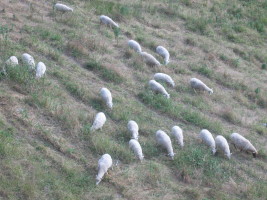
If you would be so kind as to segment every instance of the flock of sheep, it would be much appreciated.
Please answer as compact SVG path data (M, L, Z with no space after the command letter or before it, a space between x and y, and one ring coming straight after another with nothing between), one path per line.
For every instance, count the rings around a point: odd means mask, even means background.
M210 148L213 155L217 152L222 152L229 160L231 156L229 145L227 141L223 136L219 135L214 139L211 133L208 130L204 129L199 134L199 139ZM144 157L140 143L138 142L139 134L139 126L135 121L131 120L127 123L127 128L131 136L129 143L129 147L134 153L137 158L142 161ZM154 80L150 80L148 84L150 89L156 93L160 93L167 98L170 98L170 94L166 90L158 81L162 81L172 87L176 86L173 80L169 75L162 73L156 73L154 76ZM230 140L234 147L252 154L256 158L257 151L250 141L237 133L230 134ZM128 40L128 46L137 52L143 59L147 65L156 66L161 66L160 62L152 55L146 52L143 52L139 43L133 40ZM170 137L162 130L158 130L156 133L156 142L166 150L169 157L173 160L175 155ZM41 62L38 63L35 69L35 63L33 57L25 52L22 56L23 63L28 66L30 70L37 70L36 71L36 78L40 78L45 75L46 68L45 64ZM105 154L98 160L98 173L96 177L96 184L99 184L105 174L112 165L112 159L109 154ZM102 128L105 123L107 118L103 112L100 112L96 114L93 124L90 129L92 133ZM214 91L211 89L200 80L196 78L192 78L189 83L194 90L202 90L207 91L210 95ZM183 131L179 126L174 126L171 131L171 134L180 147L184 148ZM106 88L102 88L100 91L100 96L108 108L112 109L113 105L111 92ZM155 51L164 58L164 64L167 65L170 61L170 56L168 50L162 46L158 46ZM101 15L100 18L100 22L110 27L118 27L120 26L107 16ZM69 12L73 12L73 9L63 4L56 3L54 7L57 11L61 11L62 13ZM18 60L15 56L11 56L6 62L6 66L10 66L14 67L18 64Z

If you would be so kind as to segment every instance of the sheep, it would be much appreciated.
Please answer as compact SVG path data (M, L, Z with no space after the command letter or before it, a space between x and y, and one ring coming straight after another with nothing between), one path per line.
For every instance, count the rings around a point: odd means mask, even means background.
M173 161L174 159L174 154L171 140L169 136L163 131L162 130L158 130L156 133L156 139L157 143L166 149L168 153L168 157L169 155Z
M258 153L256 149L251 143L251 142L244 137L237 133L233 133L230 135L230 139L231 143L235 146L233 147L240 149L242 152L243 150L249 153L252 153L254 158L256 157Z
M101 15L100 18L100 23L102 23L106 25L110 25L108 26L113 27L119 28L119 25L113 21L110 17L103 15Z
M138 140L139 135L139 131L138 133L139 129L138 125L135 121L131 120L130 120L127 125L127 128L128 130L131 134L131 138L137 140Z
M157 73L154 75L154 79L157 81L158 81L160 80L165 82L169 85L173 87L175 87L175 84L172 78L168 75L164 73Z
M159 66L161 65L159 61L153 56L150 54L146 52L141 52L140 54L142 57L144 61L147 65L154 66Z
M31 70L35 70L35 62L32 56L27 53L24 53L22 56L22 60L24 64L28 66Z
M149 83L149 88L154 91L154 92L164 94L162 95L168 98L170 98L170 94L168 94L164 87L159 83L154 80L150 80Z
M8 66L14 67L14 66L18 65L18 60L16 56L12 56L4 63Z
M73 12L73 8L71 8L65 5L60 3L56 3L54 7L57 11L59 11L63 13L68 12Z
M184 146L183 137L183 133L182 129L178 126L173 126L172 129L171 133L175 138L179 146L180 145L182 149Z
M108 108L112 109L113 105L111 92L106 88L102 88L100 91L100 95L102 99L106 104Z
M133 49L139 53L143 52L142 51L140 44L136 41L134 40L129 40L128 42L128 46Z
M98 174L96 176L96 185L98 185L101 181L105 173L109 174L108 173L108 170L111 166L112 168L112 159L110 155L108 154L104 154L98 161Z
M216 151L216 148L215 141L212 135L207 129L204 129L200 131L199 137L203 143L204 142L209 148L210 146L213 155L215 155Z
M40 78L45 74L46 68L45 64L43 62L39 62L37 65L36 70L36 79Z
M223 152L225 156L229 159L230 159L231 155L228 143L227 141L223 136L219 135L215 138L215 142L216 146L218 152L219 151Z
M167 49L162 46L158 46L156 49L156 52L163 57L164 57L165 64L166 66L169 62L169 59L170 55Z
M200 80L196 78L192 78L190 79L190 83L191 87L195 90L196 89L206 91L210 94L214 93L213 92L213 90L211 89L205 84Z
M143 160L144 156L142 152L142 149L140 144L137 140L133 139L132 138L129 142L129 146L132 151L133 151L137 158L141 161Z
M102 130L102 128L106 121L106 117L104 113L103 112L99 112L95 117L93 124L90 130L93 132L94 131L100 129Z

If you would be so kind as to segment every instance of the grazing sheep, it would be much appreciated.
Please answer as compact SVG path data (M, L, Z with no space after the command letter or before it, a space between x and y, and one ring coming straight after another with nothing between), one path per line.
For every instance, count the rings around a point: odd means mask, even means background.
M132 151L133 151L137 158L141 161L143 160L144 156L142 152L142 149L140 144L137 140L133 139L132 138L129 142L129 146Z
M136 41L134 40L129 40L128 42L128 46L136 51L136 52L141 53L142 51L140 44Z
M60 3L56 3L54 7L57 11L59 11L63 13L68 12L73 12L73 9L65 5Z
M37 65L36 70L36 77L37 79L40 78L45 74L46 68L45 64L43 62L39 62Z
M158 66L162 65L160 63L155 57L150 54L146 52L142 52L140 53L146 64L152 66Z
M100 23L102 23L106 25L110 25L108 26L113 27L119 28L119 25L113 21L110 17L103 15L101 15L100 18Z
M174 154L171 140L169 136L163 131L162 130L158 130L156 133L156 139L157 143L166 149L168 153L168 157L169 155L173 161L174 157Z
M256 149L251 143L251 142L244 137L237 133L232 133L230 137L231 142L234 146L236 148L240 149L242 152L243 150L249 153L252 153L253 154L253 158L254 156L255 158L258 153Z
M101 97L108 107L108 108L112 109L113 104L112 100L112 96L110 91L106 88L102 88L100 91L100 95Z
M183 137L183 133L182 129L178 126L173 126L172 129L171 133L175 138L176 142L177 140L178 145L180 145L182 149L184 146Z
M221 151L229 160L231 156L231 155L229 146L227 141L223 136L219 135L215 138L215 142L217 150L217 151Z
M134 121L132 120L130 120L127 125L127 128L128 130L131 134L131 138L137 140L138 140L139 134L138 132L139 130L138 124Z
M172 78L168 75L164 73L157 73L154 75L154 79L157 81L158 81L160 80L165 82L169 85L173 87L175 86L175 84Z
M203 143L204 142L209 148L210 146L213 156L216 152L215 143L215 141L212 135L207 129L203 129L203 131L202 129L199 135L199 137Z
M149 88L154 91L154 92L164 94L162 95L168 98L170 98L170 94L168 94L164 87L159 83L154 80L150 80L149 83Z
M99 159L98 164L98 173L96 177L96 185L98 185L101 181L105 173L107 173L109 168L112 166L112 159L110 155L109 154L105 154Z
M94 131L100 129L102 130L102 128L106 121L106 117L104 113L103 112L99 112L99 114L98 112L95 118L92 126L90 130L93 132Z
M35 62L32 56L27 53L24 53L22 56L22 60L24 64L28 66L31 70L35 70Z
M14 66L18 65L18 60L16 56L12 56L4 63L8 66L14 67Z
M211 89L205 84L200 80L196 78L191 78L190 80L190 84L193 89L201 90L206 91L210 94L214 93L213 92L213 90Z
M156 52L163 57L164 57L165 64L166 66L169 62L169 59L170 55L167 49L162 46L158 46L156 49Z

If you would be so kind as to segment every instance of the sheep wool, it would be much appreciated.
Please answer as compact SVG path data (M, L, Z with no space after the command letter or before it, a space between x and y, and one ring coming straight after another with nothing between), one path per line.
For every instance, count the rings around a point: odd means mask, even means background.
M153 56L150 54L146 52L141 52L140 54L142 57L144 61L147 65L154 66L159 66L161 65L159 61Z
M127 128L131 135L131 138L137 140L138 140L139 134L138 130L139 132L139 128L138 125L135 121L131 120L130 120L127 125Z
M157 93L159 93L164 94L162 95L168 98L170 98L170 94L168 94L164 87L159 83L154 80L150 80L149 83L149 88L153 91Z
M250 141L241 135L237 133L232 133L230 137L230 140L231 142L234 146L242 151L244 150L245 151L253 154L253 158L254 156L255 158L258 153L256 149L251 143Z
M101 97L108 107L108 108L112 109L113 104L112 100L112 96L110 91L106 88L102 88L100 91L100 95Z
M143 160L144 156L142 152L142 149L140 144L137 140L133 139L132 138L129 142L129 147L134 153L137 158L141 161Z
M190 84L193 89L201 90L206 91L210 94L214 93L212 92L214 91L210 88L200 80L196 78L191 78L190 80Z
M35 62L32 56L27 53L24 53L22 56L22 60L24 64L28 66L31 70L35 70Z
M37 65L36 70L36 77L37 79L42 77L45 73L46 71L46 67L44 63L43 62L39 62Z
M212 135L207 129L203 129L203 131L202 129L199 135L199 137L203 143L204 142L208 147L210 147L211 150L213 155L216 153L216 148L215 141Z
M128 42L128 46L136 51L136 52L141 53L142 51L140 44L136 41L134 40L129 40Z
M103 112L99 112L95 117L93 124L90 130L93 132L94 131L99 129L103 129L102 128L106 121L106 117L104 113Z
M64 13L67 12L73 12L73 9L65 5L60 3L56 3L54 7L56 10Z
M163 131L162 130L158 130L156 133L156 139L157 143L167 150L168 154L168 156L170 156L173 161L174 157L174 154L171 140L169 136Z
M172 129L171 133L175 138L175 139L177 142L179 146L181 146L182 149L184 146L183 137L183 133L182 129L178 126L173 126Z
M162 46L158 46L156 49L156 52L164 58L165 64L166 66L169 62L169 59L170 55L167 49Z
M175 86L175 84L172 78L168 75L164 73L157 73L154 75L154 79L157 81L163 81L167 83L169 85L173 87Z
M109 154L105 154L99 159L98 164L98 174L96 176L96 185L98 185L101 181L103 177L108 171L108 170L112 165L112 159L110 155Z
M113 21L110 17L103 15L101 15L100 18L100 23L102 23L106 25L110 25L108 26L119 28L119 25Z
M227 141L223 136L219 135L215 138L215 142L217 150L218 151L222 152L229 160L231 156L231 155L229 146Z
M18 60L16 56L12 56L4 63L8 66L14 67L14 66L18 65Z

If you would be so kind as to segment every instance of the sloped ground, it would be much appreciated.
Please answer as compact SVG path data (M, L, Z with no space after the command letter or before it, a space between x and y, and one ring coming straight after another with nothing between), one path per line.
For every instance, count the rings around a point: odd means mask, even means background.
M0 52L2 65L12 55L19 57L25 52L31 54L36 62L43 61L47 67L47 76L38 82L23 66L8 71L8 77L1 76L0 105L1 110L0 153L1 158L0 195L2 199L267 199L267 152L266 129L260 123L266 123L267 93L266 67L267 59L266 43L267 5L265 1L243 0L227 1L151 1L74 1L70 0L63 2L74 8L74 12L61 15L53 11L54 1L1 0ZM208 128L214 135L223 134L227 139L232 132L238 132L250 139L259 151L258 159L230 148L234 153L229 161L219 155L215 157L211 156L209 150L197 141L197 135L202 128ZM170 161L156 144L154 137L156 131L160 128L169 134L172 125L178 125L184 129L185 145L183 151L174 143L175 161ZM155 54L156 46L161 45L169 49L171 56L171 64L155 68L146 66L138 55L127 48L127 39L134 39L139 41L144 50L155 55L162 63L162 59ZM174 89L166 87L172 98L168 100L147 90L147 83L156 72L163 72L172 76L176 84ZM128 148L129 135L126 130L127 120L136 120L140 128L140 141L146 160L142 163L137 162ZM104 179L98 187L94 186L98 158L104 153L109 153L118 165ZM188 83L191 77L198 77L214 89L214 94L196 93L190 88ZM109 118L102 131L91 134L89 130L95 115L99 111L104 111ZM108 87L114 96L114 108L111 112L101 103L98 92L103 87ZM99 24L100 14L106 14L119 23L121 29L119 33Z

